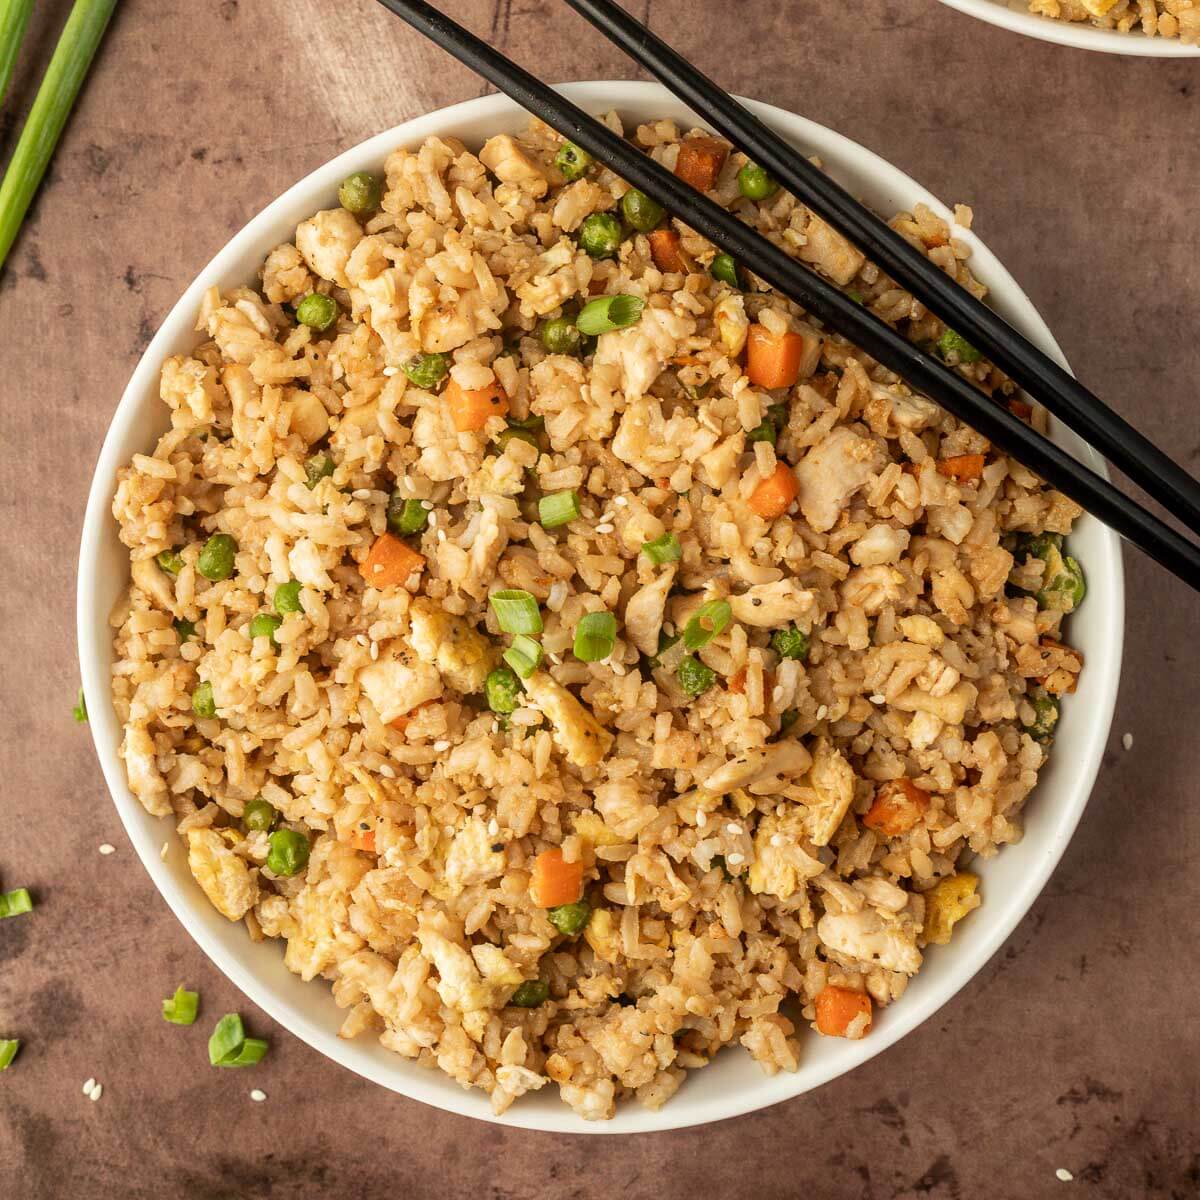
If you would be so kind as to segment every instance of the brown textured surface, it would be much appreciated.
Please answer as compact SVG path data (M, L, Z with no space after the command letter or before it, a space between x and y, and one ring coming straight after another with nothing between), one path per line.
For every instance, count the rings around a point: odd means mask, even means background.
M1079 1191L1098 1197L1185 1197L1200 1193L1200 1025L1195 1014L1195 924L1200 817L1196 801L1196 597L1131 555L1127 668L1106 766L1074 845L1031 915L986 969L927 1025L853 1075L782 1107L710 1128L618 1141L526 1134L446 1116L362 1082L274 1027L204 960L134 860L99 776L87 734L69 720L77 679L73 631L74 563L82 503L99 442L127 376L162 316L202 263L263 203L336 151L394 122L482 91L480 83L365 0L322 5L296 0L124 0L26 231L0 280L0 393L4 416L0 556L0 713L0 887L31 886L39 898L36 914L0 924L0 1035L25 1039L20 1059L0 1080L0 1194L18 1200L86 1198L515 1197L1041 1197ZM1195 216L1200 70L1195 64L1116 59L1020 40L925 0L653 1L651 21L728 85L814 116L883 153L947 199L974 203L978 227L1046 315L1076 367L1116 405L1194 466L1200 456L1195 400L1200 354L1188 317L1200 300L1200 243ZM460 1L446 6L551 79L629 76L630 67L559 4ZM237 1007L273 1040L269 1060L251 1073L214 1072L203 1045L212 1015ZM39 10L0 130L2 156L69 5L45 0ZM162 1023L157 1004L181 979L201 989L207 1019L188 1032ZM89 1075L106 1086L98 1105L79 1093Z

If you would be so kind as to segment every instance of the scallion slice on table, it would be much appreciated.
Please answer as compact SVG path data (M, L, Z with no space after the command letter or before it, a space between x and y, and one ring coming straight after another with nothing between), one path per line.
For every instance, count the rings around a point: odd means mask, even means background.
M219 1067L237 1067L250 1066L262 1060L268 1050L268 1043L262 1039L246 1037L240 1014L232 1013L222 1017L215 1027L208 1044L210 1064Z
M662 565L680 560L682 553L681 546L675 534L671 533L665 533L660 537L644 543L642 550L654 565Z
M176 990L173 996L162 1001L162 1014L164 1019L171 1023L181 1025L192 1025L197 1018L199 997L197 992L185 990L181 984Z
M116 0L76 0L42 82L0 187L0 263L2 267L45 171L116 4ZM7 16L3 27L8 30Z
M509 634L534 635L541 633L544 627L536 598L530 592L519 589L503 589L490 594L489 601L502 631Z
M505 663L522 679L528 679L539 666L543 656L543 648L535 639L522 634L515 636L512 643L502 656Z
M541 496L538 501L539 521L543 528L548 529L559 527L579 518L582 513L577 493L573 489Z
M33 903L29 891L23 887L15 890L0 894L0 918L12 917L31 912L33 908Z
M6 0L6 4L0 5L0 103L4 99L15 65L18 52L33 6L33 0Z
M603 661L611 655L615 646L617 623L616 617L610 612L586 613L580 620L576 627L573 647L575 656L582 661L589 662Z
M17 1039L0 1039L0 1071L7 1069L11 1064L16 1056L20 1046L20 1041Z
M685 647L691 651L705 646L721 633L728 626L732 613L730 604L723 600L713 600L702 605L695 612L685 626L683 637Z
M644 299L631 295L601 296L589 302L580 312L575 323L578 330L586 336L596 336L635 324L640 318L644 305Z
M78 723L88 723L88 715L85 696L82 688L79 688L77 703L72 712L73 718Z

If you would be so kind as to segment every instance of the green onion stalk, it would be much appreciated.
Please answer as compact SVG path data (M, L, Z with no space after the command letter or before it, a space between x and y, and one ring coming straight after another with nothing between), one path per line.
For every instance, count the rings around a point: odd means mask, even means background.
M14 69L19 47L25 32L33 6L33 0L7 0L0 8L0 103L4 99Z
M67 119L118 0L76 0L42 82L0 187L0 264L2 268L35 193L43 177ZM12 22L21 20L19 13L12 17L6 12L14 5L5 4L6 14L0 27L0 39L19 37L20 29L13 29ZM7 43L0 40L0 95L11 67ZM16 8L21 8L25 0L18 0Z

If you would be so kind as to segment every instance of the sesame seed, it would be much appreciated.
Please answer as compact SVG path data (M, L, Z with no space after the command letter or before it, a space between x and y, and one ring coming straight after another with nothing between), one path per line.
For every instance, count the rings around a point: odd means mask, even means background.
M1063 1182L1071 1182L1074 1178L1073 1174L1065 1168L1059 1167L1055 1173L1057 1179Z
M90 1077L83 1083L82 1094L89 1095L96 1082L94 1078Z
M430 510L427 523L430 528L435 528L438 520L438 514Z
M399 368L392 366L388 366L383 369L383 375L390 378L398 374Z
M103 1093L103 1085L97 1082L94 1086L89 1095L89 1099L93 1102L99 1101Z
M875 705L881 705L885 703L885 697L882 695L877 693L870 697L870 702Z
M827 717L829 711L827 705L821 704L816 713L816 718L818 721L823 720Z
M256 1088L251 1090L249 1094L252 1101L259 1103L264 1102L267 1098L266 1093L260 1089Z
M618 496L613 500L616 507L626 507L628 504L628 498L624 496Z
M364 488L362 489L357 489L352 492L352 497L359 500L365 500L370 499L372 494L370 490Z
M616 661L611 661L609 665L614 673L618 676L622 677L626 675L626 669L623 664Z
M371 642L370 647L370 656L372 660L377 660L379 655L379 646L377 642Z
M604 522L595 526L595 532L600 535L614 533L614 526L608 522Z
M734 852L726 855L726 863L732 866L740 865L744 860L744 856L740 853Z
M708 816L706 812L698 809L696 817L696 825L702 828L706 826L708 821Z
M439 529L437 532L437 539L440 543L446 541L446 535L444 531Z
M389 765L385 763L380 765L377 769L378 773L386 778L393 779L395 778L395 770Z
M432 744L432 750L440 753L450 749L451 743L447 740L440 740Z
M744 833L742 826L736 823L731 822L726 825L727 832L734 836L740 836Z
M1125 732L1122 736L1122 742L1123 748L1127 751L1131 750L1133 745L1133 736L1131 732Z
M102 843L98 848L101 855L107 856L113 854L115 851L115 847L108 843Z
M421 500L420 503L422 508L427 512L431 512L433 508L433 504L427 500Z
M499 828L498 821L494 817L488 821L487 831L490 837L496 837L499 832Z

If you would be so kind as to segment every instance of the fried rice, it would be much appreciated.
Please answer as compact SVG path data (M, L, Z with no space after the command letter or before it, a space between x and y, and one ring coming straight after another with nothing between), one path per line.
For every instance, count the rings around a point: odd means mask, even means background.
M1139 31L1145 35L1179 39L1184 44L1193 45L1200 44L1200 0L1027 0L1029 12L1055 20L1088 24L1099 29L1125 33Z
M868 1036L874 1011L899 999L932 944L971 934L957 923L982 901L972 863L1021 838L1021 813L1049 749L1061 694L1073 690L1083 660L1063 642L1062 620L1083 596L1082 572L1061 546L1080 509L761 282L718 262L712 245L669 215L650 236L624 224L611 254L580 231L595 214L621 215L626 183L603 167L564 156L559 136L537 122L472 150L450 137L395 151L367 211L322 210L267 256L258 285L205 296L195 351L165 361L160 386L171 429L120 472L113 509L131 558L131 586L114 613L113 694L130 788L150 813L175 819L195 878L216 909L255 939L280 939L291 971L330 982L349 1037L363 1036L489 1094L496 1113L550 1082L581 1117L607 1119L623 1096L656 1108L722 1048L738 1042L768 1073L795 1069L810 1036ZM743 196L741 154L665 119L630 134L640 148L684 177L702 159L711 195L1026 419L1041 423L1008 380L787 192ZM891 225L976 296L960 206L953 225L920 206ZM582 305L627 295L625 322L584 338ZM295 309L314 294L333 324L297 322Z

